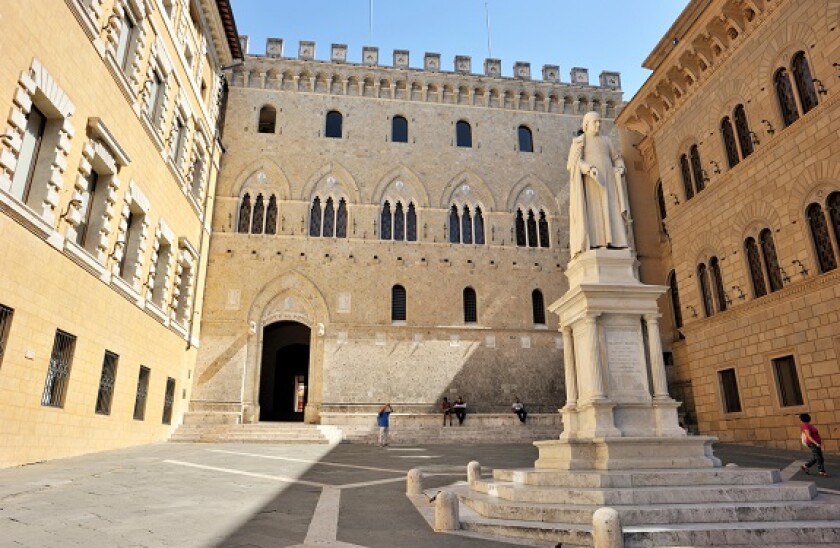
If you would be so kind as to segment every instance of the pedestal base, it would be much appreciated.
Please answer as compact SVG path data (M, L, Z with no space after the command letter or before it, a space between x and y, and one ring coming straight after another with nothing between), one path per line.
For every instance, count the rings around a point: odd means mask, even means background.
M623 470L712 468L721 466L721 461L713 456L711 444L718 440L713 437L699 436L680 437L584 438L538 441L533 443L539 450L539 457L535 464L536 469L577 470Z

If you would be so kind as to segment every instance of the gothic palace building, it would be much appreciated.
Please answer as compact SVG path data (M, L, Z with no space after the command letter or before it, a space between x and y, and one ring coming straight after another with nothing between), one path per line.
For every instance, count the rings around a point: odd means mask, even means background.
M630 103L623 102L619 73L601 72L592 84L587 69L573 68L566 83L558 66L545 65L537 79L528 63L515 62L512 77L502 77L501 60L488 59L474 72L471 58L458 55L446 71L438 54L397 50L385 61L377 48L364 48L361 63L350 63L346 45L331 44L328 61L316 57L316 43L301 42L292 56L281 39L268 39L264 54L248 54L248 39L238 35L228 0L48 0L7 5L0 19L0 97L10 112L0 140L0 238L4 275L0 280L0 467L168 439L179 426L297 421L338 425L372 425L373 410L386 401L409 417L434 413L442 396L463 395L474 413L508 413L517 395L537 414L555 418L565 398L562 338L549 306L563 294L569 250L567 153L585 112L596 110L625 157L640 274L645 283L669 286L659 305L670 387L687 429L731 441L793 448L799 445L796 414L808 410L826 434L828 451L840 448L840 410L835 411L840 345L840 171L836 98L840 92L840 0L692 0L644 63L653 73Z

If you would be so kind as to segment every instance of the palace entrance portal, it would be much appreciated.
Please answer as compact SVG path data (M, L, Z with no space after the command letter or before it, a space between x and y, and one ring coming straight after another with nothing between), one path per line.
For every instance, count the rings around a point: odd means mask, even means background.
M310 328L303 324L290 321L280 321L264 327L259 393L260 421L277 421L300 422L304 421L304 409L308 394L310 339Z

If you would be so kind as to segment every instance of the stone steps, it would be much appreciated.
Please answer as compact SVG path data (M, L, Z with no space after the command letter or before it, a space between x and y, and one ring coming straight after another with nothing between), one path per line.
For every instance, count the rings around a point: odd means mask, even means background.
M322 444L335 443L341 441L342 435L341 431L334 427L296 423L261 423L242 425L235 424L187 425L181 425L169 440L175 442L232 443L284 443L307 444Z
M493 478L499 481L538 486L609 488L632 487L681 486L690 485L767 485L782 482L779 470L731 467L704 469L700 472L695 469L640 470L632 471L574 471L543 469L493 469Z
M811 482L790 482L767 485L697 485L688 490L681 486L602 488L538 486L528 486L510 482L488 481L478 481L471 486L474 491L487 494L506 501L550 504L560 501L564 504L619 505L642 505L676 503L683 504L740 502L799 501L810 501L816 494L816 486Z

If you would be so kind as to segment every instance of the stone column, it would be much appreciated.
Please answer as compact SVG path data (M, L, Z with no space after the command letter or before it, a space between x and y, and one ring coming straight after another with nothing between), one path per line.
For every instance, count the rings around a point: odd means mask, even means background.
M644 317L646 324L650 359L651 375L653 382L654 399L669 399L670 397L668 392L666 375L661 344L660 335L658 327L658 320L659 314L645 314Z
M605 399L605 395L600 346L600 339L597 319L599 315L595 314L593 315L587 315L584 321L586 326L589 349L588 350L588 360L591 365L592 375L592 400L599 400Z
M578 394L577 385L577 376L575 358L574 345L571 326L566 325L562 327L562 332L564 348L564 363L566 390L567 399L565 405L571 407L576 406Z

